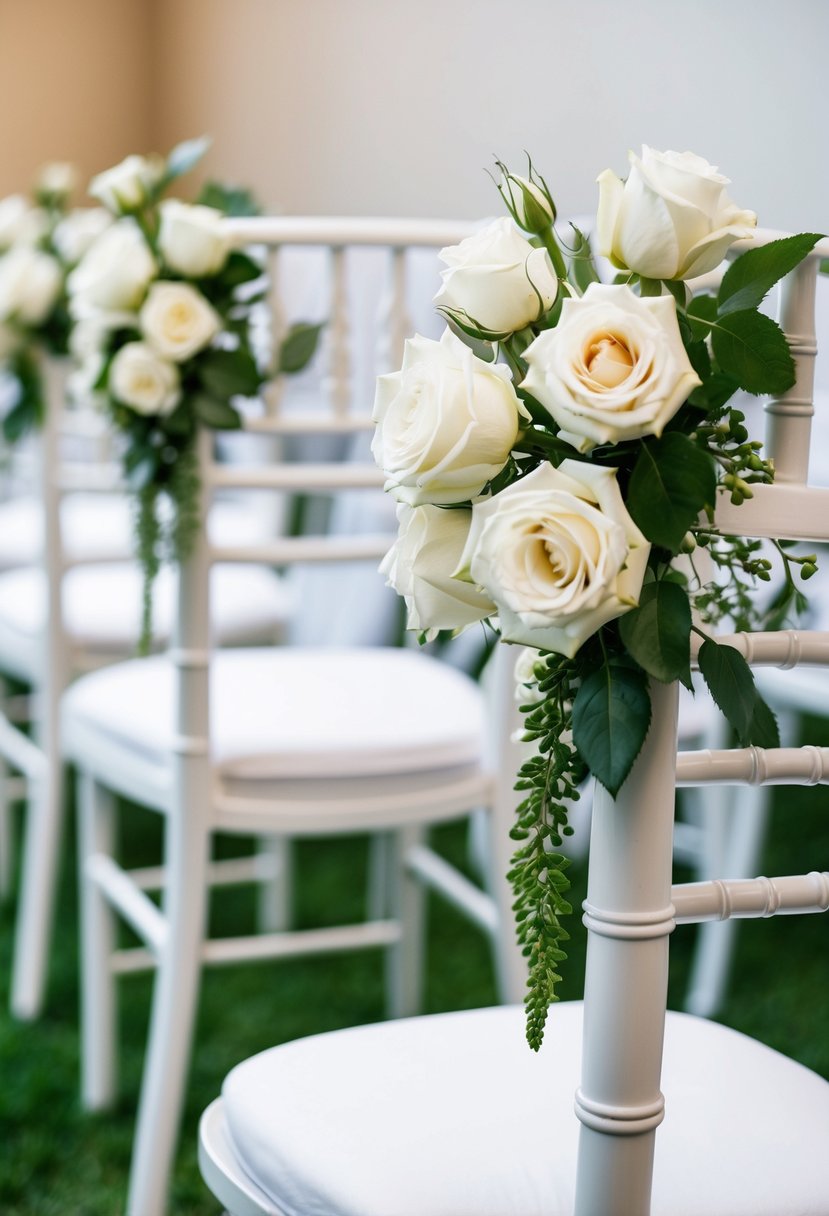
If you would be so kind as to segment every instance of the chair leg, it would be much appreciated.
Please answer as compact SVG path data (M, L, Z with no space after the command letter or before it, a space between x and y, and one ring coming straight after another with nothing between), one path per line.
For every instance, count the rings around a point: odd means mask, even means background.
M393 870L393 861L394 839L392 834L387 832L379 832L371 835L369 842L368 875L366 898L366 915L368 920L381 919L389 915L389 901L392 888L391 874Z
M26 811L19 903L15 940L11 995L11 1009L14 1016L22 1020L33 1020L41 1013L45 994L49 950L57 882L63 819L62 766L53 748L45 752L45 765L41 778L31 784L32 791Z
M278 932L290 929L292 924L293 880L293 851L292 842L288 837L266 836L260 838L258 846L259 856L264 859L272 875L260 884L258 910L259 927L261 932Z
M81 1096L84 1109L92 1111L107 1109L113 1105L117 1090L117 984L112 969L112 958L116 942L115 916L106 898L85 870L87 860L96 855L113 856L115 797L88 773L80 772L78 778L78 807L81 981Z
M208 835L187 830L186 815L174 815L166 822L167 844L165 907L168 934L159 960L155 982L147 1052L145 1060L131 1167L127 1211L128 1216L164 1216L168 1186L176 1146L189 1064L198 994L206 912Z
M400 940L389 948L387 956L386 989L387 1017L394 1018L413 1016L422 1009L425 965L426 893L421 882L407 869L406 860L409 850L423 842L426 833L422 828L411 826L397 830L390 842L394 852L393 884L390 893L391 905L400 925Z

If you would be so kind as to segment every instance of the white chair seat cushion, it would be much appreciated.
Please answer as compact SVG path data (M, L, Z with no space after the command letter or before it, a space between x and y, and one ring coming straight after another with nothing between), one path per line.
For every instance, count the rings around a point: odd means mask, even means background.
M481 754L482 700L477 685L465 675L425 655L398 649L369 648L360 650L273 648L217 652L211 666L212 758L227 777L246 779L370 776L478 763ZM174 735L174 672L166 657L159 657L118 664L83 677L70 688L63 701L64 734L71 758L75 725L88 739L90 728L105 739L140 752L152 762L166 766Z
M79 566L67 571L63 585L64 626L72 644L89 651L127 653L134 648L139 635L142 600L142 574L135 563L121 562L98 566ZM291 597L282 578L259 566L236 565L216 568L213 572L213 626L219 641L230 643L273 638L291 613ZM7 654L13 667L18 647L37 641L46 624L46 577L40 569L30 566L0 574L0 666ZM168 567L162 567L153 589L153 632L156 643L170 637L176 601L175 573Z
M580 1068L582 1004L574 1001L553 1007L542 1052L535 1056L524 1041L523 1009L500 1008L406 1020L312 1037L272 1049L241 1063L227 1076L223 1089L224 1122L239 1165L284 1216L572 1216L579 1126L572 1106ZM689 1015L668 1013L663 1080L667 1115L657 1134L652 1216L825 1216L829 1210L829 1084L810 1071L731 1029Z
M129 557L134 550L134 504L126 494L77 492L65 496L61 503L61 532L67 557L73 561L98 560L104 557ZM38 499L26 496L0 504L0 570L33 564L39 560L43 543L43 511ZM242 538L253 541L266 539L269 520L262 512L254 512L245 503L229 500L217 502L210 515L210 535L215 544L234 544Z

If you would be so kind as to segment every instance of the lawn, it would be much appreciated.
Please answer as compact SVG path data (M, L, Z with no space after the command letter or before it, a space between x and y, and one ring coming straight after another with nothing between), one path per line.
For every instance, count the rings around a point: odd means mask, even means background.
M72 837L66 847L46 1013L36 1025L20 1025L0 1011L0 1211L6 1216L115 1216L123 1207L151 984L149 976L131 976L122 981L121 1026L122 1055L121 1098L114 1112L92 1117L81 1111L78 1099L77 926ZM383 1009L381 958L374 951L347 956L224 968L208 973L204 981L185 1116L169 1211L177 1216L214 1216L221 1210L201 1182L196 1161L196 1127L201 1110L218 1093L224 1073L237 1061L272 1044L310 1033L380 1019ZM829 1077L829 923L821 916L746 923L741 928L730 993L721 1020L784 1051ZM495 994L488 952L481 935L436 898L431 904L427 1008L434 1011L493 1003ZM367 849L363 839L301 846L297 855L299 924L323 923L327 915L360 916ZM763 872L783 874L829 867L829 791L798 789L777 792ZM150 860L158 842L156 817L134 810L124 816L123 850L137 864ZM224 891L213 912L225 932L248 929L254 911L248 891ZM671 1005L681 1007L694 931L684 927L673 936L671 966ZM7 1010L14 902L0 912L0 1008ZM583 970L584 930L575 916L564 997L579 997ZM465 834L455 825L436 833L441 849L459 861L465 856ZM825 742L825 724L813 719L806 724L807 742ZM577 904L584 896L584 871L573 869L573 897Z

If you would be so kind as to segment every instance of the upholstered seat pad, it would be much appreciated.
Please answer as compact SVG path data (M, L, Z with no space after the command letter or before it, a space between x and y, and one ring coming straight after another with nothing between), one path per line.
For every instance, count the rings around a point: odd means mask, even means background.
M574 1001L553 1007L542 1051L537 1056L525 1045L522 1009L498 1008L401 1021L318 1036L274 1048L240 1064L227 1076L222 1093L226 1124L239 1164L285 1216L572 1216L579 1127L572 1104L580 1069L582 1004ZM667 1116L658 1131L652 1216L825 1216L829 1209L829 1084L798 1064L728 1028L684 1014L668 1014L663 1081Z
M464 674L424 655L399 649L341 649L271 648L216 652L211 665L211 745L213 757L228 777L253 778L370 776L479 762L481 752L482 706L478 686ZM88 738L89 728L161 765L166 764L173 737L174 672L165 656L117 664L79 679L64 697L64 734L70 754L76 723Z
M98 566L80 566L67 571L63 585L64 624L72 643L91 650L129 652L139 637L142 600L142 574L135 563L120 562ZM214 625L222 641L262 640L285 622L290 612L290 597L283 581L271 571L257 566L216 567L211 576L214 580ZM0 656L15 649L16 639L34 639L44 629L46 614L46 579L39 568L26 567L0 574ZM153 624L157 641L169 637L175 608L175 576L169 567L163 567L153 588Z

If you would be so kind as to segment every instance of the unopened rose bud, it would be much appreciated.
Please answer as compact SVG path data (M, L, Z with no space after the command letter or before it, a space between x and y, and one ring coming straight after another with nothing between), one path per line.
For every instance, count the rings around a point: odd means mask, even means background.
M680 546L680 552L688 554L693 553L697 546L697 541L692 532L688 531L685 535Z
M531 234L542 235L556 219L556 209L551 194L543 178L536 174L530 162L530 178L511 173L501 161L495 161L501 172L501 180L497 187L509 210L518 225Z

